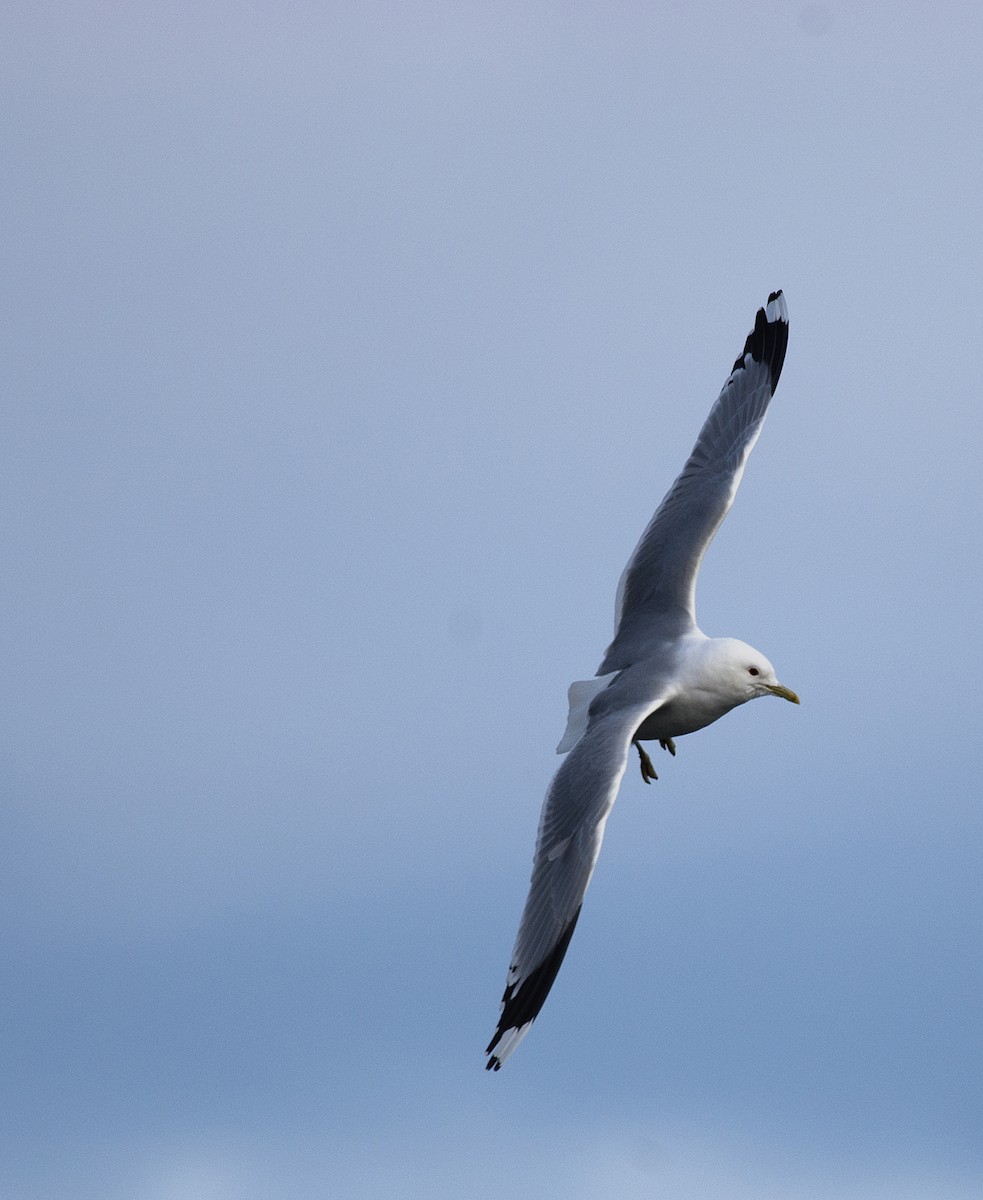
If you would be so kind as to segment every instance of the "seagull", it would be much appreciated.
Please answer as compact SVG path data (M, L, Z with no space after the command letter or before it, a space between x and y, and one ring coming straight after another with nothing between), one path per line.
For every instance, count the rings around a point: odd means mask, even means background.
M569 687L569 721L556 753L567 755L549 785L540 817L531 882L507 976L497 1029L487 1048L486 1069L498 1071L531 1028L548 995L570 943L597 860L605 828L634 745L644 782L658 778L642 741L656 741L673 756L676 738L707 726L737 706L761 696L776 696L798 705L799 696L779 682L767 657L740 640L705 636L695 622L695 587L702 558L732 503L779 378L788 344L788 310L781 290L770 294L704 425L687 462L650 521L627 564L617 588L614 637L593 680L575 682Z

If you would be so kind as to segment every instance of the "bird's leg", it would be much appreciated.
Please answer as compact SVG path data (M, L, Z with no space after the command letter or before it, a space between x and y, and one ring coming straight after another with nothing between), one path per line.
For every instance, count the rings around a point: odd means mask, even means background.
M665 739L660 739L660 746L671 754L671 756L675 756L676 750L674 742L672 738L667 738Z
M650 757L637 740L632 740L640 756L640 767L643 780L647 785L652 780L657 780L658 777L656 773Z

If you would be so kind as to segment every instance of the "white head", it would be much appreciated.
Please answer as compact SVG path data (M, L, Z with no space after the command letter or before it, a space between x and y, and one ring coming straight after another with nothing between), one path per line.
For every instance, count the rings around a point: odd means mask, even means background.
M778 682L773 666L764 655L740 640L728 638L716 638L709 641L709 665L716 686L730 698L735 705L760 696L774 695L799 705L799 697L792 691Z

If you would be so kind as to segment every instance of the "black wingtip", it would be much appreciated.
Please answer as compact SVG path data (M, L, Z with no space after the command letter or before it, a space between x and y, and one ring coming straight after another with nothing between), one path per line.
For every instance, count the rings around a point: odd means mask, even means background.
M749 333L742 353L734 363L733 371L744 369L746 356L750 354L754 362L767 364L770 371L770 384L772 395L776 390L786 354L788 339L788 318L782 290L769 293L767 308L759 308L756 315L754 329Z
M511 1030L521 1030L524 1025L531 1025L541 1009L553 984L566 953L581 911L579 906L550 953L519 985L505 987L502 1012L494 1035L485 1052L490 1056L485 1069L498 1070L503 1063L493 1052L505 1034Z

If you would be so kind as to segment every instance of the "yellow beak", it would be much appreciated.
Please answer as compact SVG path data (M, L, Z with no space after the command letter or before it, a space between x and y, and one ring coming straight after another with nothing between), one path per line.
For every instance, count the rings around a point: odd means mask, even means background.
M788 688L778 684L765 684L766 689L774 695L796 704L800 704L800 700L797 694Z

